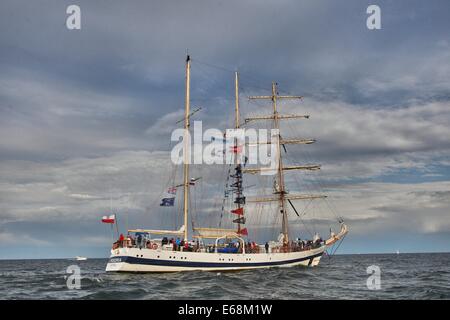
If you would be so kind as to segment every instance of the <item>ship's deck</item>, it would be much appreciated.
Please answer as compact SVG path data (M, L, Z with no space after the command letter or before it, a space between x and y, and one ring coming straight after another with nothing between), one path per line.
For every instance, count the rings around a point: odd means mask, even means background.
M298 252L314 249L324 245L324 243L321 239L316 241L309 240L297 241L292 241L286 245L275 244L267 244L263 245L252 242L246 243L244 247L238 242L224 244L216 246L211 244L207 245L192 241L184 243L184 241L177 242L170 240L167 242L159 240L154 241L150 240L138 241L132 238L127 238L129 239L114 242L112 248L112 249L125 248L134 248L154 250L189 252L216 253L239 254L244 252L248 254L267 253L275 253Z

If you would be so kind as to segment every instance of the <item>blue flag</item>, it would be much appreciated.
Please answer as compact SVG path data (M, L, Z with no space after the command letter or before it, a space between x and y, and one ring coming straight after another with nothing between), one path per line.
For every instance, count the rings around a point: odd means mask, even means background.
M160 202L160 206L174 206L174 203L175 197L170 197L172 198L163 198L161 204Z

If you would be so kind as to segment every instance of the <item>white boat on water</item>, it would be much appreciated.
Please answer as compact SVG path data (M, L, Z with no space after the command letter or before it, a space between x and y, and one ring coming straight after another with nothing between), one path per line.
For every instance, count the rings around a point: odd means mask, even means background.
M77 256L76 255L75 260L79 261L83 261L87 260L87 257Z
M180 207L183 217L183 222L178 230L142 229L138 228L129 230L127 236L122 236L114 243L106 268L106 272L174 272L199 270L206 271L228 271L275 267L310 266L317 266L326 249L338 243L349 231L342 218L337 219L341 230L336 234L330 230L330 236L325 240L316 235L310 240L293 239L290 235L288 214L294 213L300 217L294 205L295 200L313 200L327 198L322 195L290 193L286 187L284 176L286 171L305 170L312 171L320 169L320 165L305 165L283 166L283 148L286 153L286 145L297 144L310 144L316 141L311 139L283 139L279 133L275 143L277 171L273 178L273 187L272 194L251 198L243 196L247 187L243 186L244 174L255 175L262 172L265 168L249 168L238 157L239 142L234 138L234 162L228 173L224 201L230 205L230 211L221 211L219 219L223 219L223 213L231 215L228 221L232 220L233 228L223 228L220 222L217 228L199 226L189 219L192 210L190 193L190 188L197 179L190 178L189 161L183 162L183 182L177 185L173 183L172 188L183 187L183 198L180 202ZM248 206L255 203L261 205L266 203L277 204L275 209L269 206L272 215L281 218L281 231L277 240L259 244L249 240L249 230L245 229L246 216L256 211L254 207ZM272 121L274 129L279 129L281 120L288 119L308 119L309 116L289 114L279 114L277 106L277 100L299 99L303 97L278 95L277 84L273 82L271 95L251 97L251 99L264 99L272 103L273 112L269 114L245 119L245 124L259 120ZM190 73L191 61L188 55L186 62L186 90L184 128L185 135L189 135L191 114L190 107ZM235 129L241 128L239 109L238 73L235 72ZM175 197L164 199L160 206L173 207ZM184 139L186 148L188 139Z

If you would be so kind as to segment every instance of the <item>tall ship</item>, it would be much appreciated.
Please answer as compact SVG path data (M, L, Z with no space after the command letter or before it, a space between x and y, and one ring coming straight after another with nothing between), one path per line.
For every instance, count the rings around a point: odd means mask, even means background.
M280 101L287 100L300 100L303 96L279 95L276 82L272 83L270 95L250 96L249 100L261 100L271 103L271 110L264 115L257 115L241 120L239 97L239 73L235 72L235 79L234 129L238 130L261 121L268 123L275 134L270 141L261 143L271 146L271 154L277 164L272 168L250 165L247 157L239 156L243 149L251 147L250 143L232 137L231 153L233 157L226 170L221 208L206 211L201 215L196 214L197 207L192 204L192 190L202 177L192 177L189 149L192 115L199 110L191 111L191 60L188 54L186 61L184 128L184 161L179 165L181 173L181 181L174 180L168 186L168 193L172 195L163 199L159 206L170 208L174 206L176 192L183 192L179 199L179 225L171 230L160 227L154 229L138 228L128 230L126 235L121 234L113 244L110 257L106 267L106 272L170 272L193 271L232 271L274 267L317 266L325 253L329 250L337 247L348 232L348 228L341 217L335 216L340 230L335 233L331 230L324 240L317 234L311 234L309 240L306 236L296 237L291 235L289 215L301 216L296 208L296 201L314 201L327 198L321 194L305 194L293 192L287 188L287 175L298 170L314 171L320 169L319 165L300 164L294 165L283 164L287 145L310 144L316 141L312 139L283 138L280 129L284 120L309 119L307 115L279 113ZM257 225L254 217L260 215L263 207L265 216L273 217L270 227L276 231L275 239L256 242L254 235L262 227ZM255 194L254 190L258 185L258 175L270 182L270 186L261 187L262 193ZM207 226L201 224L208 213L212 218L212 223ZM251 178L256 179L256 185L245 185ZM207 197L205 192L199 197ZM216 181L209 185L218 185ZM227 223L232 226L223 227ZM224 140L230 138L224 135Z

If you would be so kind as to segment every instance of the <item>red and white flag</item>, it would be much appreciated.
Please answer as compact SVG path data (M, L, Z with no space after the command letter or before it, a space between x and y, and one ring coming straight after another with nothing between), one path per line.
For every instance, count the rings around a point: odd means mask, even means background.
M103 216L102 219L102 223L107 223L111 224L115 223L115 214L114 214L107 216Z
M167 192L170 194L176 194L177 188L178 187L169 187Z

